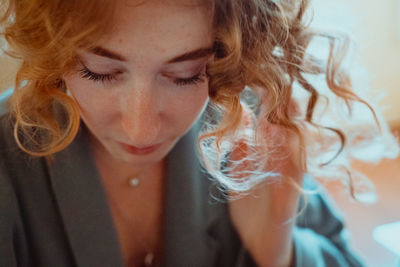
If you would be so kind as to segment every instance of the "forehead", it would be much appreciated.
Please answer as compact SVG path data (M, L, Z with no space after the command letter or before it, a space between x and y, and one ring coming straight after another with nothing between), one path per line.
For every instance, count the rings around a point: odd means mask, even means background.
M181 0L175 1L149 0L141 1L119 0L116 7L112 30L108 33L96 44L118 52L129 60L151 60L153 54L160 60L198 48L211 46L213 39L213 34L211 24L211 17L204 6L198 5Z

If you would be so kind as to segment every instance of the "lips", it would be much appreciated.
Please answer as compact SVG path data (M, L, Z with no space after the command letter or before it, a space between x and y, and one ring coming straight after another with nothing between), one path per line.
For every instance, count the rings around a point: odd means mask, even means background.
M119 143L125 151L129 152L131 154L140 155L144 155L149 154L153 152L159 148L161 144L159 144L147 147L139 148L123 143Z

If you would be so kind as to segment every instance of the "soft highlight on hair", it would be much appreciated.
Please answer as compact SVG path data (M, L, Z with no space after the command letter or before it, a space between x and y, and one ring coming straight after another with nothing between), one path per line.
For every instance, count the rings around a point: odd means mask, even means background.
M80 119L78 106L72 98L67 95L61 78L76 64L77 56L77 49L90 49L96 40L110 27L107 22L112 16L113 5L107 0L92 1L88 0L71 0L67 1L57 0L19 0L17 1L1 1L2 13L0 20L2 26L2 34L11 49L4 52L22 61L22 65L17 73L14 90L11 100L10 114L15 122L14 127L14 135L17 143L22 150L34 156L49 156L63 149L71 143L79 129Z
M341 180L347 187L352 197L362 201L370 201L369 194L373 190L373 186L365 176L351 167L353 159L376 161L384 157L395 158L399 153L397 141L390 132L386 123L370 104L358 95L368 96L365 87L359 93L353 86L351 78L342 65L350 43L347 37L313 30L309 27L305 16L309 1L279 0L274 1L252 0L243 1L221 0L215 2L214 8L215 48L215 61L209 65L211 103L209 117L205 118L205 126L199 138L198 144L202 163L207 171L220 182L222 188L246 194L253 187L263 182L273 182L281 178L279 173L264 168L268 158L276 156L274 151L288 141L284 136L271 146L264 137L269 125L278 125L297 135L302 153L301 162L306 170L314 176ZM325 58L319 59L308 49L311 43L318 39L325 39L329 51ZM239 160L229 159L230 152L236 149L243 152ZM250 113L251 123L245 119ZM240 165L252 166L244 169Z
M245 193L261 182L272 182L281 177L275 170L265 170L265 164L274 153L276 147L285 145L285 135L272 145L262 138L270 125L280 126L297 135L302 152L301 163L308 172L318 177L340 179L346 183L352 196L371 189L362 175L351 168L352 159L370 160L366 155L371 148L381 147L380 152L373 151L375 161L384 157L395 157L398 153L397 143L379 114L352 86L352 81L342 66L349 40L331 34L315 31L309 27L305 16L309 0L205 0L199 2L210 6L213 14L215 60L208 65L210 105L203 118L204 126L198 140L198 155L206 171L219 182L222 188ZM2 0L3 14L0 21L4 26L3 34L12 50L7 53L22 60L23 64L18 73L10 110L15 123L15 137L20 148L31 155L40 156L49 156L63 149L71 143L79 128L79 107L66 93L61 77L76 64L78 49L88 49L110 29L115 2L105 0ZM311 43L317 39L328 40L329 54L323 59L315 57L309 49ZM244 147L244 156L238 160L230 158L230 152L238 147ZM357 118L360 113L372 115L365 119ZM244 163L252 168L240 168Z

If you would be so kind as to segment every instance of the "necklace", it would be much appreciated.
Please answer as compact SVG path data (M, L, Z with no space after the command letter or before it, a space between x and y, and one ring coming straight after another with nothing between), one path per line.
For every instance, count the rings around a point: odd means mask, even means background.
M150 267L155 266L155 256L153 251L151 249L150 251L145 253L147 254L145 255L143 265L144 263L144 267ZM130 187L138 187L140 184L140 176L138 177L135 176L133 177L128 178L128 183ZM121 213L119 210L120 213L121 215ZM125 222L127 221L126 219ZM119 207L117 208L119 209ZM123 215L122 217L124 217Z
M156 252L155 254L156 247L152 244L143 244L142 242L141 247L145 249L145 254L143 257L143 261L140 267L153 267L157 266L156 263ZM132 221L126 217L127 213L123 211L119 205L118 205L116 200L111 196L110 199L111 199L112 205L117 213L124 223L124 224L129 226L130 229L134 229L137 227L131 222ZM153 226L150 223L145 230L144 228L144 233L148 233L153 231L153 229L149 228ZM158 227L157 229L157 237L159 234ZM130 181L135 178L132 178L128 180ZM141 241L137 241L135 242L139 242Z
M132 177L128 179L128 183L130 187L135 187L139 186L140 182L140 178L138 177Z
M129 197L127 199L123 197L118 199L119 194L116 190L114 194L110 191L109 198L116 214L126 226L120 229L125 229L122 234L136 240L134 242L137 248L144 250L140 267L154 267L160 265L161 255L161 249L157 244L158 240L154 243L154 233L157 240L161 233L162 230L156 222L156 226L152 223L140 223L141 218L133 215L130 211L130 205L126 206L126 201L124 206L120 201L125 199L128 201L135 202L136 205L141 202L140 206L145 208L139 210L149 210L154 209L154 206L148 202L144 200L148 194L142 195L144 191L143 190L147 191L147 185L144 183L145 175L150 174L146 172L141 174L129 177L125 179L125 194L133 194L133 198ZM150 215L150 220L151 222L162 220L162 209L158 213L157 209L157 214ZM138 236L137 229L139 225L141 229ZM144 188L139 190L139 186L143 184ZM117 190L123 190L123 184L122 188ZM144 207L149 204L148 208ZM115 169L113 173L117 173ZM150 176L149 178L154 178Z
M161 235L162 227L158 224L162 219L162 209L157 208L158 205L154 206L148 203L154 203L154 196L150 198L150 202L143 200L148 198L148 194L142 195L143 191L154 190L158 191L159 186L147 188L147 184L143 182L144 175L150 175L152 179L155 172L158 178L159 169L157 166L156 172L152 171L149 173L146 171L138 175L125 176L122 184L118 185L112 182L116 175L122 177L124 176L110 161L102 157L102 153L94 153L97 165L103 180L104 185L108 194L107 194L114 211L114 216L119 217L125 226L121 226L122 234L133 242L134 246L144 250L141 260L140 267L152 267L161 265L162 248L156 244L163 241L158 240ZM138 206L141 210L156 211L149 217L151 222L155 222L155 228L154 224L141 221L141 217L133 216L129 213L130 209L130 205L126 206L128 208L123 208L123 204L118 202L125 199L136 203L141 202ZM143 205L148 205L149 209L143 209ZM144 189L137 188L142 184ZM127 196L127 194L132 194L133 198ZM140 232L136 230L139 224ZM160 201L155 198L157 202ZM155 235L156 239L152 236ZM149 242L147 240L153 240ZM157 240L155 244L154 240Z
M155 266L155 257L154 252L150 251L146 253L143 264L144 264L145 267L150 267ZM130 187L138 187L140 184L140 177L137 177L136 176L128 178L128 183Z

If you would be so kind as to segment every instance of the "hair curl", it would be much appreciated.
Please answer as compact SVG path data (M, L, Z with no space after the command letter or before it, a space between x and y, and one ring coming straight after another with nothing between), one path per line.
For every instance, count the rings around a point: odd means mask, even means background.
M55 0L20 0L16 1L1 1L3 15L0 19L4 30L2 34L11 48L6 54L22 60L22 65L17 73L13 95L11 101L10 113L15 121L14 134L18 146L27 153L36 156L49 156L65 148L74 138L79 128L80 119L78 105L65 92L61 77L76 64L77 56L77 49L90 49L96 39L100 38L103 31L110 28L107 22L111 19L113 5L107 0L92 1L88 0L73 0L69 1Z
M398 154L396 142L385 124L370 105L353 91L350 77L341 66L349 43L347 39L314 30L308 26L305 16L309 0L209 0L204 2L212 6L213 15L215 60L208 65L210 105L203 119L205 123L198 140L199 156L204 167L225 188L245 192L255 185L278 175L272 171L267 173L262 167L274 149L257 137L267 123L284 127L296 133L304 150L302 157L306 169L317 176L335 176L346 181L354 197L360 176L350 167L351 160L358 157L361 148L367 149L377 143L386 149L374 158L392 157ZM40 156L49 156L65 148L74 138L79 127L79 110L76 104L65 92L61 78L76 62L76 49L88 49L110 26L113 7L112 1L102 0L32 0L7 1L1 21L5 24L4 35L12 50L11 54L24 61L17 75L15 90L12 99L11 112L15 120L15 137L20 148L31 155ZM244 159L253 163L254 168L240 174L231 171L242 162L236 162L225 156L240 142L248 146L248 156ZM308 49L312 41L319 38L326 39L329 44L329 54L326 61L316 58ZM355 120L354 111L360 109L360 105L366 107L372 116L362 122ZM295 99L300 113L293 117L290 111L290 102ZM252 119L252 124L245 124L243 109ZM60 106L66 120L61 119L54 106ZM319 79L323 83L312 82Z

